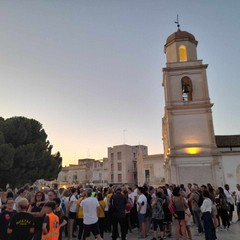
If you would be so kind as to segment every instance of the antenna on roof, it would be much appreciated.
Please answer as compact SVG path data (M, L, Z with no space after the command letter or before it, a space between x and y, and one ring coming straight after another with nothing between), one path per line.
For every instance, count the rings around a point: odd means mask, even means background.
M125 144L125 132L128 130L124 129L123 129L123 144Z
M180 26L178 16L177 14L177 20L173 23L177 24L178 29L180 32Z

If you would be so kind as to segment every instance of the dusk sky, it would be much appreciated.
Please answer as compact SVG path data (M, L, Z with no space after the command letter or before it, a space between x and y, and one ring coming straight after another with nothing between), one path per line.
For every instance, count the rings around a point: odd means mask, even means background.
M1 116L6 119L17 115L35 119L40 122L48 135L48 139L53 146L53 153L60 151L63 161L63 165L76 164L78 159L85 158L101 159L107 156L107 148L125 143L131 145L142 144L148 146L149 154L163 153L162 140L162 118L164 114L164 99L162 83L162 69L165 65L164 45L168 36L177 30L175 22L178 13L181 30L191 32L198 41L198 59L202 59L204 64L209 64L207 72L211 102L214 103L213 112L215 135L240 134L240 19L240 1L232 0L203 0L199 1L185 0L84 0L54 0L16 1L0 0L0 73L1 83L0 94Z

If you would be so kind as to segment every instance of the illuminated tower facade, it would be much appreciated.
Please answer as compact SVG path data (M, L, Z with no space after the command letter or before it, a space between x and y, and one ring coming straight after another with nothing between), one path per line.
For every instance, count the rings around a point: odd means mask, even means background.
M197 55L197 45L198 43L193 35L185 31L179 30L168 37L165 46L166 62L166 66L163 70L163 83L165 98L165 113L163 119L163 127L164 165L166 176L166 180L170 183L181 183L196 182L200 184L212 183L215 185L223 184L223 180L219 153L216 145L212 117L212 104L210 100L206 70L209 65L203 64L202 60L198 60Z

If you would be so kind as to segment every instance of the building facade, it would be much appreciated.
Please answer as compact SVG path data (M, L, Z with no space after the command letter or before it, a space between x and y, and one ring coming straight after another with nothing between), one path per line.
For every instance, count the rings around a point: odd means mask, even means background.
M164 164L164 155L162 154L156 154L152 155L148 155L143 157L143 163L144 179L144 183L149 184L147 185L157 187L160 186L165 185L165 176L163 164Z
M104 158L101 160L95 160L93 164L93 166L92 173L93 173L92 177L92 181L91 181L93 185L100 185L102 186L107 185L109 184L108 179L108 158Z
M137 183L138 175L137 176L138 170L137 159L139 150L141 150L141 154L144 156L148 156L148 150L147 146L140 145L132 146L124 144L125 145L121 145L110 147L108 149L108 177L109 183L114 184L126 183L130 184Z
M76 185L80 183L85 184L89 184L92 182L93 176L93 165L95 160L93 159L79 159L77 165L71 164L69 166L65 167L64 166L58 176L57 181L62 183L66 182L66 184L76 184Z
M148 155L148 147L143 145L132 146L124 144L124 145L113 146L108 148L108 158L104 158L100 160L90 159L80 159L76 165L70 165L67 167L63 167L61 172L59 173L57 181L61 186L65 186L81 184L85 185L89 184L94 185L100 185L102 186L112 184L128 184L130 185L135 184L142 185L146 183L150 185L157 186L165 182L163 164L163 154Z
M229 185L231 190L236 190L236 184L240 184L240 135L230 135L218 136L219 135L215 136L216 140L216 143L221 154L221 162L224 178L224 183L228 184Z

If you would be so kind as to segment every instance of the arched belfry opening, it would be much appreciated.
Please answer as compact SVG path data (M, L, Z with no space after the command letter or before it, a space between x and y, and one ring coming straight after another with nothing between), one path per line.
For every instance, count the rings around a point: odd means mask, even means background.
M179 48L179 58L180 62L186 62L187 60L187 51L186 46L182 45L180 45Z
M192 99L192 93L193 89L192 86L192 82L190 78L186 76L181 79L182 93L183 101L191 101Z

